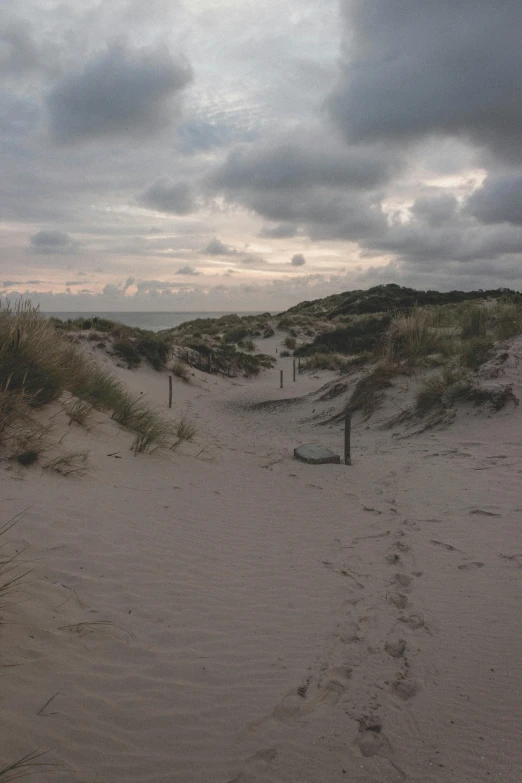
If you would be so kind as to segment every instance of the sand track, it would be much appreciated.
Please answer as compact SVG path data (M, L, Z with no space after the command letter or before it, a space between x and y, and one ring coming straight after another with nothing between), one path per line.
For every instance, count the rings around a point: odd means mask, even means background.
M62 769L35 773L33 781L136 783L316 783L320 781L447 783L474 781L518 782L522 736L520 699L522 539L520 534L522 445L513 435L520 427L520 409L485 420L475 417L442 431L401 441L355 422L353 466L307 466L292 460L292 447L310 438L339 449L341 429L313 427L318 402L308 395L322 386L326 376L301 378L296 385L279 391L275 369L258 380L232 383L196 375L194 387L176 386L178 409L186 409L199 423L198 443L173 454L134 457L128 450L129 436L103 421L88 433L69 427L68 442L88 442L93 468L86 478L66 479L32 470L22 477L4 470L0 475L4 519L26 509L11 538L16 545L29 544L34 570L21 602L10 608L1 629L1 766L32 750L46 750ZM132 387L164 405L164 376L146 370L121 374ZM300 395L299 404L251 409L250 403Z

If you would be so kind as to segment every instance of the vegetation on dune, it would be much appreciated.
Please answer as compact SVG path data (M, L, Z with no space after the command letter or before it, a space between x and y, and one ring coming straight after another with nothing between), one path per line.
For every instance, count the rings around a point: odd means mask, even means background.
M393 284L375 286L366 290L355 290L333 295L322 299L302 302L286 311L285 316L300 315L309 315L323 318L327 320L333 320L341 316L403 311L413 307L445 305L489 299L502 299L508 296L521 296L516 292L505 289L466 292L460 291L454 291L446 292L417 290Z
M35 416L36 410L56 401L60 401L71 423L84 424L94 409L112 413L112 418L134 434L133 450L138 453L179 442L178 422L163 418L141 398L137 400L125 390L122 384L70 339L66 331L56 328L55 322L46 318L28 302L20 302L15 309L8 307L0 310L0 446L22 465L27 466L38 461L51 445L50 428L42 425ZM44 462L41 466L69 473L78 472L80 463L84 464L83 453L78 452L64 461L64 454ZM68 400L63 399L64 393L69 393Z
M151 331L129 326L110 320L96 317L88 318L69 319L65 321L55 318L48 319L58 331L69 332L84 332L88 330L87 339L93 342L102 343L103 348L111 348L115 355L122 359L130 369L140 366L141 362L145 360L157 371L164 370L171 348L171 340L168 334L164 333L158 334Z
M374 350L390 325L391 319L389 315L384 314L380 316L360 317L354 318L352 322L329 331L317 334L311 343L300 346L295 352L297 356L309 356L315 353L331 353L335 352L348 355Z

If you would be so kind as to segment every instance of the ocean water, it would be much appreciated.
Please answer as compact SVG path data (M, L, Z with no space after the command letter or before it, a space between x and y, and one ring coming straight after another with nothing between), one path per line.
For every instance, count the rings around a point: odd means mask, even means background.
M83 312L45 312L44 315L56 317L62 320L98 317L122 323L126 325L156 332L165 329L174 327L197 318L215 318L235 312L239 315L253 315L258 314L262 311L249 312L235 311L208 312L106 312L87 311Z

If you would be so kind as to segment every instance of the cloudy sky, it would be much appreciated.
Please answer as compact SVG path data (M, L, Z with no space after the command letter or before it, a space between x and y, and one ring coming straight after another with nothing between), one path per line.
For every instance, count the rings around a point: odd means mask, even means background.
M254 0L3 0L0 10L0 296L26 294L47 310L277 310L308 299L352 288L390 282L442 290L522 286L522 2L512 0Z

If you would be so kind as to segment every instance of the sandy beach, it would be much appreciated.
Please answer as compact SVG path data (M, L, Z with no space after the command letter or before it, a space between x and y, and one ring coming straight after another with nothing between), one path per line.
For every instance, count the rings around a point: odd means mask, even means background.
M54 766L32 769L35 783L66 780L72 783L378 783L518 782L522 744L521 672L522 464L522 408L512 406L489 416L468 407L448 428L404 437L405 431L379 429L379 415L366 422L355 416L352 435L352 465L307 465L293 459L294 447L312 441L342 452L342 423L316 426L340 401L319 400L335 373L302 374L293 383L291 357L254 379L226 379L195 371L190 386L174 378L174 410L194 418L199 430L195 442L171 451L135 455L129 449L131 438L104 414L96 413L86 432L50 406L68 449L89 449L89 468L83 477L66 477L33 468L0 470L3 522L20 515L5 544L22 550L29 575L3 613L0 662L1 727L0 768L30 752L49 752L40 759ZM130 391L141 392L168 417L166 372L115 369ZM509 378L518 397L522 395L522 340L516 338ZM282 335L263 341L263 351L274 354ZM279 388L279 369L285 372L284 389Z

